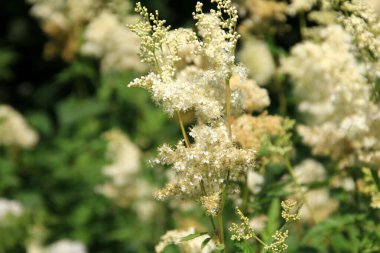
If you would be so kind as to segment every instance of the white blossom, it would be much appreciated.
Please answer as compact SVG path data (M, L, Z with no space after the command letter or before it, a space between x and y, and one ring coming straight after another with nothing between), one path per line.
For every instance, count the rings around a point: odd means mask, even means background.
M22 115L10 106L6 105L0 105L0 145L9 146L14 146L26 149L30 149L37 144L39 138L37 132L30 127Z
M74 241L66 239L62 239L52 244L46 249L46 253L87 253L86 247L82 243L78 241Z

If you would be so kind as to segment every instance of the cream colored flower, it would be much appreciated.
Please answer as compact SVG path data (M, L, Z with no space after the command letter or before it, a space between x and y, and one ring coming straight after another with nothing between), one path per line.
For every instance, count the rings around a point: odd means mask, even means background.
M28 125L26 121L21 114L11 107L7 105L0 105L0 145L9 146L14 146L26 149L29 149L35 146L38 141L38 134Z

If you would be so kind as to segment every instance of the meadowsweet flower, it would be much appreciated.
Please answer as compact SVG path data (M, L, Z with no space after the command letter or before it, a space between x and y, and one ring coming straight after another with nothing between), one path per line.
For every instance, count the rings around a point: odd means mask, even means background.
M286 16L287 8L288 4L282 1L272 0L244 0L243 3L244 11L248 11L249 17L241 22L238 29L242 35L248 34L252 30L258 32L273 32L279 28L272 25L278 23L282 23L286 20Z
M190 135L194 138L194 142L191 147L187 148L181 140L174 149L164 144L159 150L158 158L152 161L153 164L171 165L176 173L175 180L169 183L161 190L157 193L156 197L160 199L165 199L172 196L202 196L203 194L200 188L201 180L211 190L206 194L210 195L216 193L222 190L228 174L231 180L236 180L245 171L253 166L255 154L254 150L237 148L229 138L227 127L222 124L212 127L205 125L197 125L191 130Z
M216 248L216 244L213 240L209 241L207 245L201 250L201 245L204 240L209 236L203 235L195 238L191 240L181 242L182 238L190 234L194 234L196 230L192 227L188 228L190 229L184 230L171 230L166 232L161 238L160 243L156 245L155 250L156 253L160 253L164 251L165 247L171 244L175 244L180 248L182 253L210 253Z
M373 8L369 5L367 1L359 0L355 0L351 1L343 1L339 7L343 13L340 15L339 20L343 25L344 27L355 39L354 41L360 50L366 49L370 50L376 59L379 59L380 55L380 21L377 16Z
M288 119L275 115L269 115L265 112L255 117L245 114L235 119L232 125L232 129L238 144L245 148L251 148L258 151L257 158L263 166L270 163L283 161L283 156L292 150L292 143L291 143L289 130L293 128L293 122Z
M248 113L255 111L261 111L268 106L269 106L270 102L267 90L259 87L253 80L248 79L241 82L238 76L231 76L230 82L231 90L233 91L237 90L241 93L241 97L242 109Z
M303 221L309 221L313 220L317 222L324 220L330 216L338 207L338 202L330 197L329 190L326 188L320 188L322 189L311 190L305 194L305 200L308 204L312 210L312 214L306 205L304 205L300 208L299 213L300 219Z
M294 82L296 95L302 98L298 107L301 112L308 113L307 124L298 127L298 131L306 144L310 145L314 154L330 156L333 160L338 161L341 167L351 166L359 161L375 164L380 158L379 146L375 140L380 137L378 127L380 121L379 106L372 99L372 86L365 77L366 69L362 63L357 61L355 47L352 46L352 38L340 25L331 25L324 28L320 28L318 38L322 41L318 42L307 40L297 45L292 50L290 56L282 61L282 70L290 76ZM310 92L311 88L315 92Z
M252 170L249 170L247 173L247 186L250 190L251 192L256 194L260 192L264 183L264 178L261 174L256 172Z
M28 125L26 121L21 114L11 107L7 105L0 105L0 145L9 146L14 146L19 147L25 149L29 149L36 145L38 141L38 134Z
M250 219L250 228L251 226L253 230L259 233L265 228L268 218L266 215L261 215L254 217Z
M225 84L233 74L239 74L244 78L244 71L242 67L235 64L234 52L238 35L234 30L237 19L237 11L228 0L216 1L217 9L207 14L203 13L201 4L197 5L196 10L193 14L199 36L191 30L183 28L172 30L164 26L165 22L158 19L158 13L148 13L147 9L138 4L136 10L143 19L135 25L129 25L130 29L141 38L140 55L143 61L151 65L152 71L147 75L134 80L130 85L143 87L151 92L153 100L172 116L176 112L185 112L193 109L199 117L205 121L215 120L223 115L225 104ZM232 104L236 105L239 100L237 91L232 96ZM228 19L223 21L222 15L227 15Z
M82 243L78 241L74 241L65 239L62 239L52 244L46 249L46 253L85 253L87 252L86 248Z
M122 206L127 205L133 195L132 191L128 191L127 188L130 188L130 185L135 182L135 178L141 167L140 158L140 151L129 139L126 135L119 130L113 129L103 134L105 140L108 142L107 155L112 162L111 164L105 166L102 170L104 175L108 178L108 182L97 187L97 191L110 198L113 199Z
M265 250L269 250L275 253L278 253L283 252L287 250L288 246L285 242L285 241L288 237L288 230L284 230L286 231L276 231L274 235L272 237L274 241L270 244L265 246Z
M266 43L251 36L243 37L242 48L238 54L238 58L247 68L252 78L260 85L265 85L272 77L274 73L276 67L271 53Z
M23 208L21 204L19 202L2 198L1 200L0 198L0 223L5 222L9 215L10 216L20 216L23 212Z
M143 71L145 69L145 65L141 63L138 57L140 39L133 33L127 29L125 27L124 23L114 14L106 10L99 14L93 19L91 21L84 31L84 42L81 46L80 52L84 55L93 56L99 58L101 61L101 67L104 72L127 70Z
M220 192L216 192L212 194L207 196L202 196L200 199L202 207L204 208L207 214L211 216L215 216L217 215L219 210L220 210L221 194Z
M38 18L45 33L50 37L50 41L45 45L44 55L50 58L60 54L65 61L72 61L78 53L100 59L103 72L130 70L142 71L146 68L138 59L138 49L139 39L125 28L124 22L131 21L132 17L127 15L131 7L129 1L115 0L108 1L92 0L83 0L79 1L73 0L28 0L32 5L31 14Z
M299 220L300 218L299 213L298 215L298 210L296 210L297 203L296 201L291 199L287 199L287 200L281 202L281 206L283 210L282 209L281 215L283 219L285 219L286 222L295 221Z
M312 9L313 5L318 1L314 0L292 0L287 10L288 14L293 16L300 12L306 12Z
M326 173L325 169L322 164L312 159L306 159L301 162L301 163L294 167L294 175L296 178L298 183L303 184L309 184L313 182L323 182L326 178Z
M306 159L296 166L294 168L294 175L297 182L302 186L301 189L293 187L294 196L298 198L300 202L304 202L304 203L299 210L299 216L302 221L314 221L319 222L327 218L331 213L335 211L338 206L338 202L334 199L330 198L329 189L326 187L308 190L308 185L318 182L323 182L326 178L326 174L325 169L322 164L314 160L310 159Z
M251 226L250 227L250 222L248 218L244 216L244 215L238 207L236 207L236 213L239 217L242 222L241 224L232 223L230 227L229 226L229 231L232 233L231 238L231 240L235 240L239 241L243 240L247 240L254 237L255 234Z

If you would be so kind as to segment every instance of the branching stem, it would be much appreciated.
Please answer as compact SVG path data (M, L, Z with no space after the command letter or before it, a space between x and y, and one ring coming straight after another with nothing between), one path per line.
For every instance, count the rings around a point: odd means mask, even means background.
M310 214L311 218L313 223L316 224L317 222L315 218L314 212L312 208L308 202L302 189L302 187L298 181L295 175L291 164L289 160L290 159L286 159L286 167L294 183L298 189L297 189L301 195L303 201Z

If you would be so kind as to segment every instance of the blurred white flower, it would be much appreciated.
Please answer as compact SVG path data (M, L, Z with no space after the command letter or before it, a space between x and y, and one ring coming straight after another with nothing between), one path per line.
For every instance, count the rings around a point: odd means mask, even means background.
M46 253L87 253L86 247L82 243L78 241L74 241L65 239L62 239L52 244L46 249Z
M171 244L176 244L180 248L182 253L212 253L216 246L213 240L209 241L207 245L201 250L201 245L204 240L209 236L206 235L200 236L194 239L182 242L181 243L181 239L186 236L195 233L195 229L192 227L187 230L172 230L168 231L162 236L159 244L155 246L156 253L160 253L164 251L165 247Z
M6 219L8 215L15 216L20 216L23 212L23 208L21 204L19 202L2 198L1 200L0 198L0 222L5 221L4 219Z
M140 41L139 37L127 29L122 21L114 14L108 11L102 11L97 17L93 19L87 27L84 34L84 43L81 47L81 52L85 55L97 57L101 59L101 69L106 72L126 70L131 70L142 71L146 69L146 67L140 60L138 55L139 51ZM131 22L132 20L127 21Z
M271 53L266 43L251 36L248 36L244 38L243 37L242 48L238 53L238 57L241 62L246 66L252 78L260 85L265 85L270 79L273 75L275 70L275 64Z
M326 174L325 169L322 164L312 159L306 159L301 162L301 163L294 167L294 174L299 184L306 184L314 182L320 182L326 179Z
M264 183L264 177L260 174L252 170L249 170L247 173L247 185L251 192L256 193L260 192Z
M306 12L311 10L313 6L317 1L315 0L291 0L291 4L289 5L287 10L288 14L293 16L300 12Z
M0 145L11 146L15 146L26 149L30 149L37 143L38 139L38 135L27 123L21 114L11 107L7 105L0 105Z
M250 219L250 225L255 232L259 233L265 228L268 218L266 215L259 215L261 216L252 217L254 218Z

